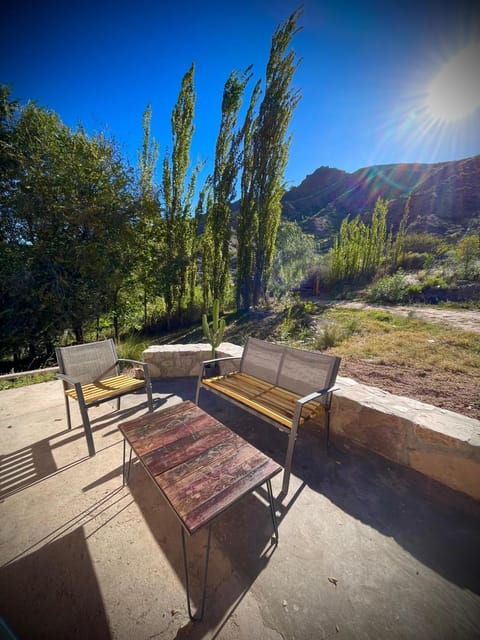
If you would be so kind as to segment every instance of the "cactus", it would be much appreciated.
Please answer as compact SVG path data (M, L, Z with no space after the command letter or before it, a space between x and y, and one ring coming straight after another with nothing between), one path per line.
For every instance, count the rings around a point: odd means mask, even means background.
M216 353L216 349L222 341L225 328L225 322L224 318L219 318L219 308L220 306L218 298L213 301L212 312L212 321L210 325L208 322L206 313L202 315L202 328L205 337L212 347L212 358L215 358Z

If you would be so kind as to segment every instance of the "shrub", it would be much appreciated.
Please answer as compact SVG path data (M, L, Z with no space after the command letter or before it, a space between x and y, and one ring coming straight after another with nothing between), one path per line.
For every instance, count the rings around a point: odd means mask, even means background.
M326 350L326 349L337 346L342 343L345 338L343 328L335 324L326 324L316 336L313 344L313 348L320 351Z
M408 291L408 283L402 271L398 271L398 272L390 276L383 277L370 287L367 298L370 302L392 303L394 304L403 302L407 299Z
M426 253L406 252L399 261L398 266L407 271L417 271L424 268L429 263L431 263L433 256L430 254Z
M428 233L413 233L405 236L403 247L407 253L430 254L437 255L443 251L442 245L444 245L444 239L440 236Z
M319 333L315 337L312 347L314 349L322 351L332 347L338 346L349 338L354 334L360 332L361 328L361 322L356 318L351 318L345 322L335 323L328 323L324 325Z

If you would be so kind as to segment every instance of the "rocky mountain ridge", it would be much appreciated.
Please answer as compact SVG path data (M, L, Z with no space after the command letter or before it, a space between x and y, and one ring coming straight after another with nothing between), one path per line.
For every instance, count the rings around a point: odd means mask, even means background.
M377 198L382 197L389 201L388 222L396 231L409 201L408 232L424 232L453 236L463 234L467 230L480 230L480 155L456 161L442 162L430 164L408 163L370 166L351 173L334 168L322 166L304 179L301 184L287 191L282 200L284 218L298 222L306 233L312 233L319 238L327 240L337 232L344 217L349 214L352 219L359 213L364 220L368 221Z

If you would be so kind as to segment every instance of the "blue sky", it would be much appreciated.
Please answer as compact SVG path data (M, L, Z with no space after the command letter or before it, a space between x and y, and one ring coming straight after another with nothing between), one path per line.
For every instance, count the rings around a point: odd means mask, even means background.
M185 72L194 60L197 98L192 159L207 161L204 177L214 156L223 84L231 71L253 65L255 77L263 80L273 31L301 3L276 0L210 2L135 0L29 3L18 0L3 8L0 26L0 81L12 86L14 97L34 100L58 113L63 121L74 128L80 121L89 132L108 129L133 163L142 139L142 113L149 102L153 109L152 132L160 145L161 157L171 142L170 117ZM368 165L396 162L431 162L459 159L480 153L480 101L475 93L470 111L464 115L439 109L439 100L466 101L460 96L476 83L480 88L480 59L475 48L442 84L436 106L426 107L429 84L452 57L471 43L480 43L480 12L472 1L415 0L389 1L306 0L293 46L301 60L293 85L303 93L291 124L292 141L285 179L291 187L322 165L353 171Z

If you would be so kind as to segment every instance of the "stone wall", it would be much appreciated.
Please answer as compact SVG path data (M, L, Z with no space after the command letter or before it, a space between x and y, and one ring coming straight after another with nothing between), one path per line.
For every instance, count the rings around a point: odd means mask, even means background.
M144 362L148 363L150 372L152 378L169 378L195 376L199 375L201 363L211 358L211 349L209 344L197 344L153 345L146 349L143 353L143 358ZM217 357L221 357L236 356L241 357L243 350L240 346L229 343L221 343L217 350Z
M334 442L335 437L350 441L395 462L411 468L475 499L480 501L480 421L404 397L394 395L379 389L358 383L349 378L337 377L338 389L333 396L331 419L331 437ZM149 363L152 378L198 376L201 362L212 357L208 344L154 345L143 352L144 361ZM217 350L218 357L241 356L243 348L230 343L222 343Z
M480 500L480 421L443 409L358 383L348 378L338 377L339 390L333 395L331 425L331 435L346 439L375 452L390 460L411 468L452 488Z

